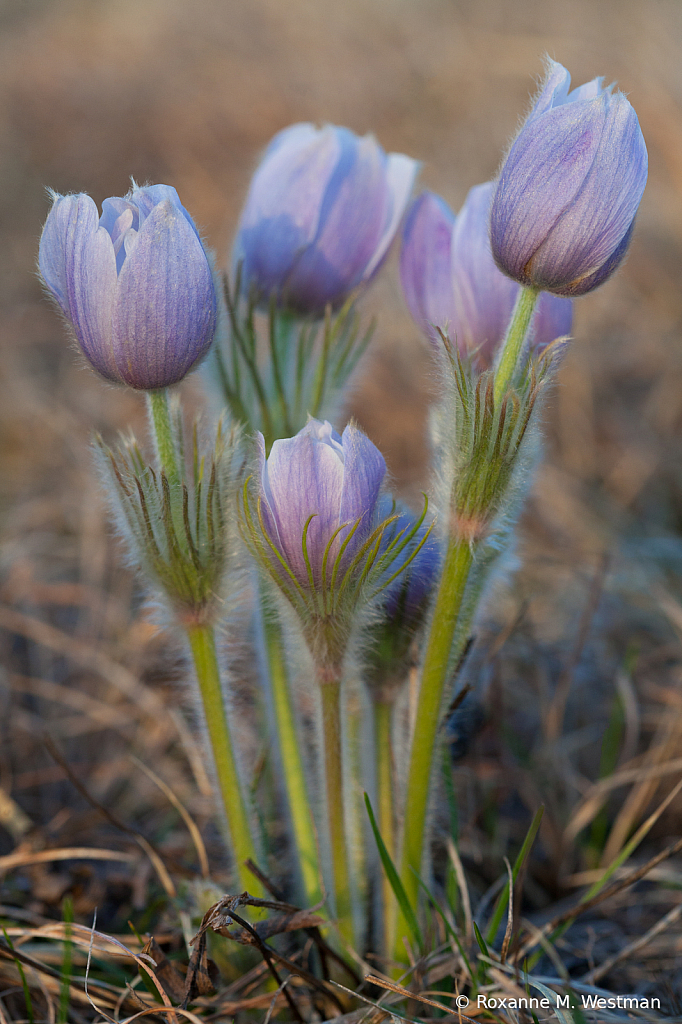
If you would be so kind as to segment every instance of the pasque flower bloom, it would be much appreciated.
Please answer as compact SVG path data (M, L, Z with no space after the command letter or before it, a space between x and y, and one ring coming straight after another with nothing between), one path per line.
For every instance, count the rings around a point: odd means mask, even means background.
M570 75L562 65L549 60L547 76L533 108L509 152L501 170L491 208L491 240L493 256L503 271L524 285L568 296L584 294L605 281L623 260L631 238L635 217L647 181L647 151L636 114L626 96L602 85L603 79L596 78L569 93Z
M79 346L95 369L107 379L148 391L172 385L182 379L209 349L215 332L217 303L209 261L193 221L180 202L175 189L164 184L139 188L135 185L126 197L105 199L101 218L94 202L87 194L56 196L40 240L39 267L44 282L73 327Z
M375 526L375 511L386 468L383 456L368 438L354 425L348 424L340 437L328 422L310 419L307 425L292 438L275 441L267 459L263 437L259 434L261 508L263 525L269 539L303 590L310 591L328 587L336 558L340 555L339 572L345 571Z
M321 129L305 122L285 128L272 139L254 176L240 220L234 250L235 262L242 262L242 286L266 303L274 293L281 304L302 315L321 316L327 305L340 306L354 288L372 278L389 249L407 205L418 166L417 162L402 154L386 154L371 134L360 138L346 128L328 125Z
M504 337L519 291L519 285L499 270L492 257L489 235L490 204L494 188L493 182L471 188L460 212L456 217L441 197L426 191L414 201L406 218L400 260L400 270L403 292L413 319L432 341L439 343L437 327L447 332L462 354L474 354L478 366L487 367L493 361L495 350ZM572 304L569 300L544 293L538 301L530 343L536 352L540 352L555 339L571 332Z

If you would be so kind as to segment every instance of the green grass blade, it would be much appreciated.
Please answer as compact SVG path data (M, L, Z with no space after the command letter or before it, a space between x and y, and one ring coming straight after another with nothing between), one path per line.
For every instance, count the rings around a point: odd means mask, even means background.
M512 878L515 883L534 842L539 829L544 811L544 804L536 812L515 862L512 871ZM486 933L486 939L491 945L494 941L504 914L507 908L510 896L510 888L507 884L503 889L499 896Z
M35 1024L35 1020L34 1016L30 991L22 963L15 957L15 961L21 980L25 1001L28 1020L29 1024ZM14 953L14 946L4 926L3 925L2 931L9 949Z
M364 793L364 798L371 826L384 870L414 941L417 945L421 954L425 948L423 937L419 928L415 912L408 899L397 871L389 854L379 831L368 795Z
M74 920L72 899L68 896L64 898L62 911L65 933L61 972L59 1007L57 1019L58 1024L67 1024L68 1020L70 989L70 980L72 969L72 963L73 945L71 937L71 925Z
M458 935L452 927L435 897L431 892L422 879L418 875L418 882L426 894L435 911L437 912L443 922L447 935L454 940L460 954L467 970L473 986L473 994L472 999L476 994L476 979L469 960L463 948Z

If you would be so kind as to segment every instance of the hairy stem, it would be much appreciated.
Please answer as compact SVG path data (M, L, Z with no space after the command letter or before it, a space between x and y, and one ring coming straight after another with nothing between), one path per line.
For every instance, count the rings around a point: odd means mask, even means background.
M171 484L179 482L180 476L178 461L178 455L175 445L169 407L168 389L164 388L147 392L148 411L153 429L157 455L160 467L165 473Z
M534 310L540 293L537 289L522 286L516 303L503 345L500 359L495 373L494 386L494 404L498 406L502 399L513 382L521 351L530 326Z
M426 830L429 796L444 689L448 674L451 650L474 553L470 543L453 535L449 542L427 642L408 768L400 874L402 883L410 903L416 910L419 890L418 876L421 872ZM409 933L403 914L399 913L394 950L395 959L404 962L406 955L402 938Z
M203 704L204 714L212 750L216 777L229 830L236 863L237 876L240 888L247 889L253 895L261 898L264 894L261 885L245 866L247 860L258 861L239 778L225 710L213 628L209 626L190 626L186 630L192 653L195 669Z
M376 759L378 818L379 830L389 856L395 861L393 774L391 735L391 724L393 701L381 699L374 702L375 749ZM384 941L386 952L390 951L390 942L394 932L396 904L390 883L384 871L382 885Z
M325 776L329 835L331 854L336 918L340 934L346 942L353 944L352 906L345 827L340 702L341 684L340 673L335 673L331 679L329 673L318 670L322 707Z
M275 615L266 607L261 593L261 611L272 700L278 737L285 786L298 858L306 905L313 906L321 900L320 875L313 819L297 734L283 650L281 629Z

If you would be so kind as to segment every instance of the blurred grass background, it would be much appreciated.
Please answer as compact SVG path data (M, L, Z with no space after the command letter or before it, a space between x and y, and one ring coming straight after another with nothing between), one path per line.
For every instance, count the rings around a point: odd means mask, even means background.
M618 82L637 110L650 155L650 176L628 262L613 281L576 304L575 339L545 411L547 452L521 525L517 554L522 567L491 603L468 674L488 711L487 723L456 768L462 851L485 888L541 798L549 804L541 835L544 853L527 885L539 910L572 891L571 877L613 852L680 775L665 766L680 755L682 684L682 7L677 0L516 0L199 0L1 0L0 21L0 791L8 804L0 819L0 854L52 845L131 846L78 795L41 743L47 728L95 795L129 824L144 823L182 874L192 876L192 855L175 810L127 758L132 750L173 786L206 831L218 879L223 867L195 733L176 712L187 701L176 647L152 622L107 526L88 444L94 429L111 438L129 424L143 434L143 402L135 395L103 385L75 356L35 274L38 240L50 204L44 189L89 192L97 202L126 192L129 178L174 185L224 266L252 169L271 134L295 120L328 121L375 133L386 150L405 152L423 161L421 181L458 209L470 187L493 176L528 104L546 52L570 68L575 86L599 74ZM379 328L348 407L384 452L398 490L410 498L427 482L426 411L431 384L429 356L401 301L395 256L363 303L367 317L378 312ZM69 892L81 917L100 905L103 925L116 926L148 905L149 865L142 859L134 868L34 866L4 877L2 900L24 903L33 915L51 914ZM602 734L616 707L623 720L615 763L661 770L613 790L606 838L577 854L563 830L599 772ZM682 935L668 935L641 968L648 979L682 948ZM682 802L675 802L651 834L654 843L680 833ZM640 926L630 904L626 923L608 924L622 935ZM189 396L199 397L198 379L184 385ZM670 982L670 1007L680 995Z

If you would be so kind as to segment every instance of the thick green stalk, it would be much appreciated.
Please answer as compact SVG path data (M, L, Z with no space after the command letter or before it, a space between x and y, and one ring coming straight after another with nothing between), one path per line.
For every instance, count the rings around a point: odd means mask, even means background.
M240 888L247 889L253 895L261 898L264 894L261 885L245 866L245 862L250 859L257 863L257 857L239 779L225 710L213 628L205 625L187 626L186 631L192 652L195 669L203 704L205 719L212 749L217 781L227 821L236 862L237 875Z
M374 701L375 748L377 784L378 827L387 851L392 860L395 860L393 776L391 732L391 721L394 702L384 698ZM382 895L383 899L384 942L387 952L390 948L389 943L394 932L396 904L388 877L383 873Z
M401 881L411 905L416 909L419 893L419 882L417 876L421 873L431 780L445 684L447 679L451 650L466 585L475 552L468 541L451 537L446 555L427 642L419 694L419 699L412 740L406 790L401 863ZM403 915L399 912L394 949L394 957L402 963L406 955L402 938L409 933Z
M330 678L326 673L324 678L319 678L322 708L325 774L329 836L331 853L336 918L340 934L345 941L352 945L354 940L348 856L345 829L340 702L341 682L339 675Z
M152 423L158 458L161 469L165 472L170 483L178 483L180 478L177 453L174 441L174 434L170 416L168 390L164 388L147 392L148 409Z
M265 606L261 597L261 610L273 707L276 722L284 780L305 896L306 905L313 906L321 900L320 876L315 833L292 704L282 646L281 630L276 619Z
M512 317L505 337L500 360L495 373L494 388L494 398L497 407L513 382L520 355L532 318L540 292L536 289L522 286L519 293Z

